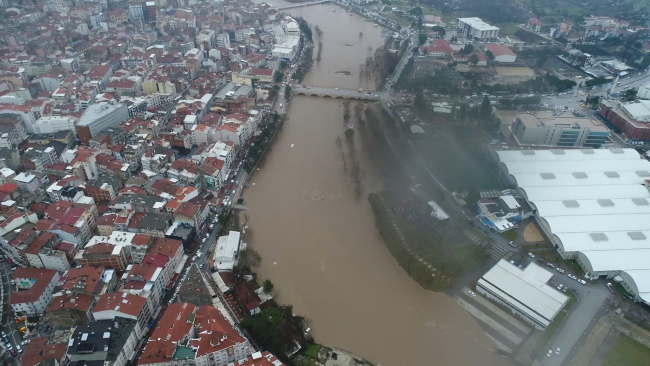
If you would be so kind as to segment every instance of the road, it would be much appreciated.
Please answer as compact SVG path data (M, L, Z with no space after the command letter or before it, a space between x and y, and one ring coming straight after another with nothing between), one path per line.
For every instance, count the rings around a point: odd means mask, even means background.
M11 278L11 265L4 260L0 261L0 278L2 282L2 286L5 296L3 300L7 300L3 305L2 329L6 334L14 350L17 351L16 345L18 345L23 341L16 327L13 314L8 304L13 286L10 284ZM20 364L19 358L14 358L12 363L16 365Z
M613 296L611 292L607 289L605 280L593 281L588 281L586 285L582 285L565 275L556 272L549 283L555 286L562 284L574 289L577 296L577 300L572 306L568 314L560 325L546 348L543 349L538 358L533 365L538 366L559 366L564 364L568 365L575 356L584 341L584 337L598 321L605 308L603 307L606 299ZM550 358L546 354L550 348L554 353ZM555 354L556 348L560 348L560 355Z

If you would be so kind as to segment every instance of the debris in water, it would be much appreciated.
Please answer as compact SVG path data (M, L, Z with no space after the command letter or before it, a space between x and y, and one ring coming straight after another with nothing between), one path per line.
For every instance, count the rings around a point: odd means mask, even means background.
M344 44L344 46L349 46L350 47L355 45L351 44L346 44L348 43Z
M294 146L294 144L291 144L292 149Z
M277 262L274 262L273 264L274 266L277 265Z
M352 75L352 72L348 71L337 71L334 73L338 74L351 75Z

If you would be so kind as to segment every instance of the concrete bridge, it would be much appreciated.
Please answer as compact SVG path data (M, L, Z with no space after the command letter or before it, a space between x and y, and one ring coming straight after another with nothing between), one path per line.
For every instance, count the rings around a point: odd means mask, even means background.
M333 0L319 0L321 1L316 1L299 3L288 5L283 6L279 6L274 9L278 10L281 10L293 8L308 6L321 4L330 2Z
M293 95L300 95L326 97L344 99L352 99L373 101L380 99L378 94L374 91L364 91L336 88L330 88L314 86L309 86L296 85L292 86Z

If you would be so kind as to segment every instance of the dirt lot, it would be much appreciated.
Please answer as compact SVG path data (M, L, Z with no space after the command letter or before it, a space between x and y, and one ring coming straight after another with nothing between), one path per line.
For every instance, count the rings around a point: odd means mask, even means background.
M499 66L495 66L495 69L499 75L504 76L533 76L535 75L533 70L527 67L515 67Z
M518 112L515 110L496 110L495 114L497 118L500 118L502 126L503 125L508 125L508 126L512 125L513 121L516 116Z

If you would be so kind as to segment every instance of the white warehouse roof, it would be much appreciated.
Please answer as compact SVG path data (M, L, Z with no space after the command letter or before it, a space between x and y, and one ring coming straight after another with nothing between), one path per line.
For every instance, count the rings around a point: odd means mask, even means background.
M611 277L619 275L640 298L650 304L650 193L644 185L646 180L650 180L650 162L644 159L633 149L614 149L537 150L498 151L494 153L505 176L516 184L522 194L536 210L536 217L555 243L567 254L577 254L589 274L594 276L606 274Z
M529 264L523 271L502 259L493 267L478 281L478 285L497 295L544 326L548 325L567 302L568 297L546 284L552 276L550 272L534 263Z

